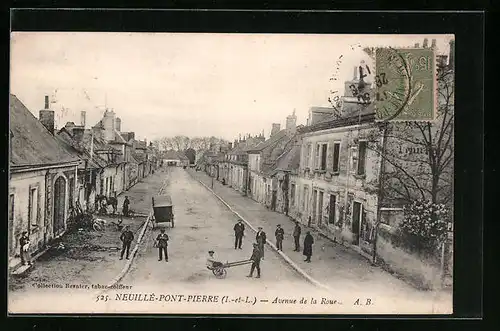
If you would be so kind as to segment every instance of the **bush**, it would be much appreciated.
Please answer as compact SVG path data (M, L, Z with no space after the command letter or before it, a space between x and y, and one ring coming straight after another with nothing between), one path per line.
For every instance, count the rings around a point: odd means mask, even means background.
M400 223L399 228L403 240L414 250L420 254L429 254L434 255L435 251L446 238L447 234L447 227L449 220L449 212L445 205L433 203L429 201L421 200L415 200L414 202L404 207L404 217L402 222Z

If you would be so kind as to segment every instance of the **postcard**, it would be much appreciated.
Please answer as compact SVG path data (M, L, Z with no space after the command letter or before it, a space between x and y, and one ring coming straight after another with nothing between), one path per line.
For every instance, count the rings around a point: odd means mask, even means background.
M8 309L9 313L240 314L453 314L453 304L454 52L454 35L173 33L11 32L8 247Z

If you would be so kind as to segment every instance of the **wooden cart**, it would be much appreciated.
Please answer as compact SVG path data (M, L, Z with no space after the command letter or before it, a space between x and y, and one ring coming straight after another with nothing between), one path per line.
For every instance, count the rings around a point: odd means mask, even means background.
M170 196L166 195L157 195L152 198L153 214L154 212L153 219L153 224L155 228L160 227L165 227L167 223L171 223L171 227L174 228L174 220L173 205Z

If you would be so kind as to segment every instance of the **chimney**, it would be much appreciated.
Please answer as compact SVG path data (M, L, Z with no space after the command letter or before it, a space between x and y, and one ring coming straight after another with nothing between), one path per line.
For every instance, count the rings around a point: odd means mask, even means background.
M353 80L356 80L357 79L357 75L359 68L358 70L358 66L354 66L353 75Z
M428 39L426 38L424 38L423 44L423 48L428 48Z
M278 123L273 123L272 125L271 136L273 136L279 132L280 130L280 124Z
M115 112L106 110L103 117L102 122L104 130L104 134L103 136L104 140L109 141L107 142L114 140L115 134L114 136L114 132Z
M432 39L431 46L432 49L435 49L436 47L436 39Z
M296 121L297 117L295 115L295 110L294 110L292 115L287 116L286 121L286 129L288 134L295 134L296 130Z
M116 131L121 132L121 120L118 116L115 120L115 127Z
M52 135L54 134L55 126L55 116L54 111L50 110L49 107L49 97L45 95L45 109L39 111L39 120L44 126Z
M420 47L419 43L415 43L414 48L420 48Z
M73 134L73 130L75 126L74 122L67 122L65 126L65 128L68 132L69 131L70 134Z
M75 126L73 129L73 139L78 142L82 142L84 134L85 129L86 128L82 127Z
M84 129L86 126L86 111L81 111L81 125Z
M231 150L232 149L232 145L233 145L230 141L228 144L228 149Z
M453 40L452 39L449 43L450 47L449 62L449 67L453 69L454 69L455 64L454 63L455 45L455 41Z

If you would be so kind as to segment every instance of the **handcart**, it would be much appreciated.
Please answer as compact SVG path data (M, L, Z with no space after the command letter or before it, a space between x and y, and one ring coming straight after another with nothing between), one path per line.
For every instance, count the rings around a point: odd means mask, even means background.
M153 227L155 228L159 227L166 226L166 223L171 223L171 227L174 228L174 222L173 205L170 196L166 195L160 195L152 197L153 214L154 212L153 219Z
M212 268L208 268L212 271L216 278L221 279L225 278L227 274L227 270L225 269L237 266L245 265L253 263L253 260L241 260L243 261L228 262L224 263L220 266L219 266Z

